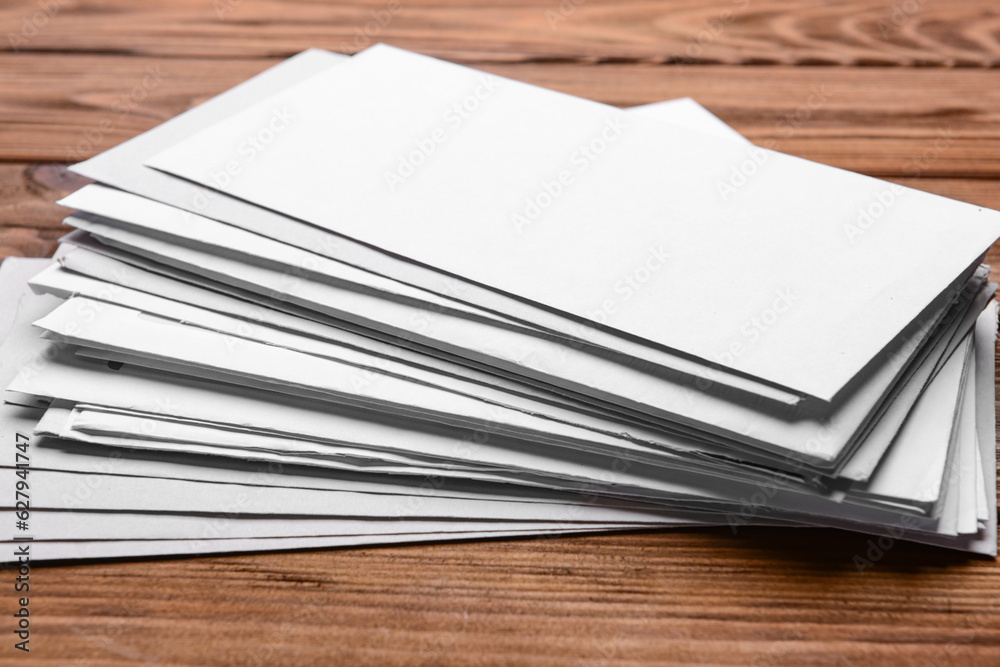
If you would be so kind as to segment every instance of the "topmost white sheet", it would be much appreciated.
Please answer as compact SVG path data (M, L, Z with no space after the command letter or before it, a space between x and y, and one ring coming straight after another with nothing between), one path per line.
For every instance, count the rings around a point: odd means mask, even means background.
M999 213L807 161L625 114L612 107L498 77L381 44L263 101L151 158L148 165L573 316L595 320L613 328L823 400L829 400L1000 235Z

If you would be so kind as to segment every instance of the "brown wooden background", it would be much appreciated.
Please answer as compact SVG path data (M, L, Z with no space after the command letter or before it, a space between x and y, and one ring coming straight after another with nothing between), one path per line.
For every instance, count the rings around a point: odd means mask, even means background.
M754 141L780 150L994 208L1000 208L1000 9L995 0L837 0L819 3L772 0L679 0L674 2L586 0L498 0L480 5L449 0L377 0L356 3L249 0L0 0L0 255L43 256L53 251L64 213L52 201L81 183L63 167L137 134L307 47L351 52L379 40L608 103L625 106L690 95ZM735 537L721 530L192 559L35 569L32 576L32 660L47 664L533 664L1000 665L1000 568L996 563L899 543L862 575L852 561L869 550L867 537L829 530L743 530ZM15 602L9 572L0 587L0 662L15 661L9 615Z

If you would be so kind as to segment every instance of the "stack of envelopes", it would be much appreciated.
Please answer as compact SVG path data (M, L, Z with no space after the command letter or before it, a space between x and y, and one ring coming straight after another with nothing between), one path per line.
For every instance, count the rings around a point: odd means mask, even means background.
M827 526L974 552L997 553L994 367L997 308L983 255L1000 234L999 213L753 146L691 99L622 110L381 45L349 58L312 49L162 125L72 168L95 182L67 197L69 233L53 260L7 260L2 267L5 502L37 559L213 553L718 525Z

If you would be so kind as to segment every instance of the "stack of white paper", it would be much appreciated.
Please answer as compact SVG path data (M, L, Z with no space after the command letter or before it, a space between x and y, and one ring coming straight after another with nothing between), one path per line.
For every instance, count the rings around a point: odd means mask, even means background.
M54 260L7 260L0 269L7 454L4 497L36 559L211 553L716 525L829 526L986 554L997 553L993 374L998 312L983 255L1000 234L1000 214L752 146L692 100L678 100L625 111L378 45L350 59L310 50L136 138L73 168L95 182L63 200L73 227Z

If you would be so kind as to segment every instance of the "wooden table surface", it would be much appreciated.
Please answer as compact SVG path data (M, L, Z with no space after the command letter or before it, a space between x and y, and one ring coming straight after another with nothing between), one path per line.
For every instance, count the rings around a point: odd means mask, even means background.
M626 0L499 0L480 6L449 0L372 0L360 3L260 0L1 0L0 5L0 255L46 256L55 248L65 213L52 201L83 183L64 167L136 135L309 46L351 52L379 40L623 107L689 95L761 145L1000 210L1000 9L996 2L932 0L799 2L778 0ZM862 575L853 560L870 549L869 537L831 530L714 530L202 558L37 568L32 572L32 659L41 664L400 664L523 664L1000 665L1000 567L994 562L908 544L894 544ZM12 648L13 575L6 571L0 591L0 663L21 659Z

